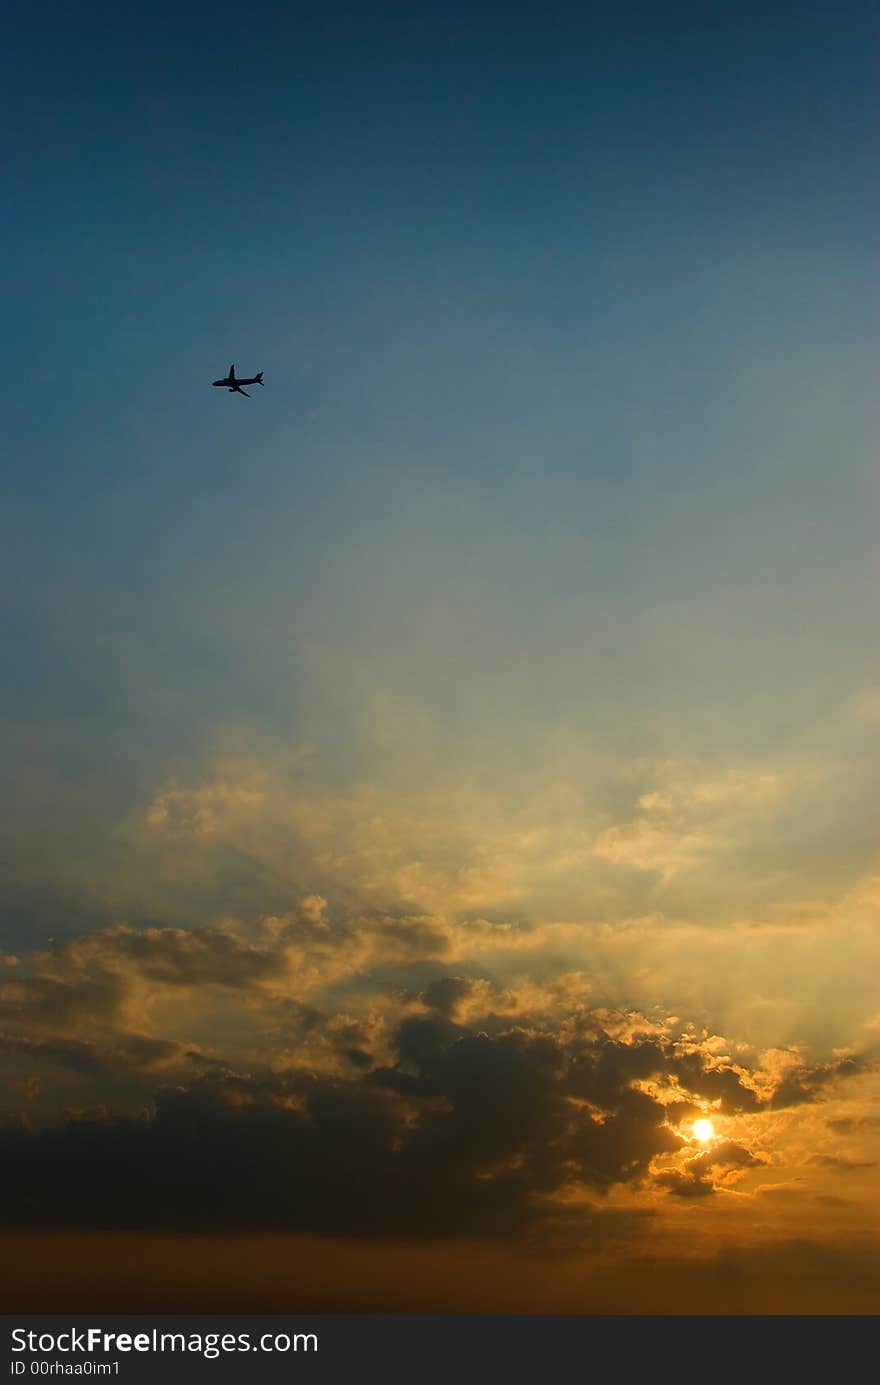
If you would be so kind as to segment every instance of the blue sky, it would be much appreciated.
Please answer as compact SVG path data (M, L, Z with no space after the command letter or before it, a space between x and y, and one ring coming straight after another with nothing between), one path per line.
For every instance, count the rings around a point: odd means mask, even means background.
M834 878L866 868L864 748L875 698L872 405L872 15L869 6L561 7L253 9L215 5L122 14L102 5L17 17L4 63L11 213L3 235L9 318L3 348L11 665L5 729L16 774L12 856L33 859L40 915L53 871L105 869L120 822L139 820L168 782L191 786L291 758L323 793L366 780L397 801L402 777L429 802L447 776L511 802L589 783L594 808L616 822L638 777L796 771L830 780L768 848L815 871L816 841ZM266 372L267 388L249 402L208 388L229 363ZM152 911L118 883L107 910ZM220 909L224 885L202 907Z
M872 340L869 7L707 13L695 5L654 17L636 9L406 12L234 10L221 6L123 16L101 7L18 20L6 60L11 209L5 234L10 328L4 338L12 662L8 734L18 747L23 723L46 763L17 798L29 832L101 836L171 776L197 776L226 739L318 745L327 780L369 773L395 753L366 704L379 697L417 720L440 754L499 783L547 742L592 739L622 756L758 757L813 741L872 678L871 473L868 390ZM206 388L229 361L267 372L268 389L250 402Z

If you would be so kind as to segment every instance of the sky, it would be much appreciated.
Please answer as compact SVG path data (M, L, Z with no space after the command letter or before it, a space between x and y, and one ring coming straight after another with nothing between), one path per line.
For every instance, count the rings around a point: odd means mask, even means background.
M14 11L1 61L5 144L2 540L4 643L0 1093L6 1232L22 1307L95 1308L158 1304L154 1262L174 1267L164 1306L319 1311L876 1312L880 1119L876 796L880 691L876 628L875 269L876 12L867 3L606 5L193 5L125 11L100 3ZM266 380L248 399L209 387L230 365Z

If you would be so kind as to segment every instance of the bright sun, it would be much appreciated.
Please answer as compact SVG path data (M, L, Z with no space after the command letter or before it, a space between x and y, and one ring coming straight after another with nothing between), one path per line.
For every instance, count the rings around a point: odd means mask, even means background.
M701 1142L709 1142L715 1135L714 1127L711 1121L707 1119L700 1119L694 1122L693 1129L694 1136Z

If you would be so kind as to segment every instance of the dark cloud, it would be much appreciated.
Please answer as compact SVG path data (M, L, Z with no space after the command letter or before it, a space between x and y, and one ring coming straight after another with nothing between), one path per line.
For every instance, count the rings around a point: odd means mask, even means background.
M877 1167L876 1161L862 1161L850 1159L842 1156L834 1156L815 1154L809 1158L808 1163L817 1164L825 1168L831 1169L842 1172L854 1172Z
M670 1071L688 1091L709 1101L719 1103L719 1110L724 1113L733 1114L757 1110L761 1104L758 1093L743 1081L743 1075L732 1066L723 1064L708 1066L702 1053L698 1051L683 1054L677 1053L670 1061Z
M705 1198L763 1160L740 1145L725 1141L657 1174L658 1157L671 1166L691 1149L676 1127L701 1111L752 1112L818 1098L831 1081L860 1070L850 1058L787 1074L769 1099L760 1100L749 1071L716 1057L696 1040L678 1041L636 1023L622 1039L602 1011L504 1018L496 1014L466 1025L455 1018L494 1001L495 988L483 978L439 977L405 1004L422 1006L387 1033L384 1016L329 1015L262 987L295 937L315 948L334 931L317 899L299 918L270 921L260 948L224 932L120 929L78 940L49 959L59 972L9 980L3 998L12 1024L1 1041L19 1063L65 1070L110 1095L113 1112L71 1117L53 1127L10 1125L2 1134L6 1223L280 1229L364 1236L540 1235L553 1224L565 1239L565 1208L572 1199L582 1208L620 1184L664 1189L680 1197ZM120 962L167 994L182 986L210 984L245 989L254 1024L280 1038L286 1071L272 1072L270 1052L252 1077L198 1045L127 1031L121 1022L126 992L116 970ZM425 939L412 921L378 917L362 923L368 936L382 935L384 948L439 946L443 933ZM129 1110L143 1107L144 1082L174 1076L139 1117L118 1115L120 1084L131 1078ZM91 1002L96 1030L80 1031ZM301 1050L285 1048L291 1033L303 1041Z
M768 1163L766 1159L749 1151L734 1141L724 1141L688 1161L682 1169L666 1171L657 1175L654 1182L678 1197L697 1198L711 1195L728 1182L749 1168Z
M16 1191L4 1214L9 1223L245 1228L266 1227L361 1235L454 1236L460 1234L531 1234L542 1224L560 1226L560 1194L577 1186L598 1195L616 1184L636 1184L649 1176L652 1159L684 1148L661 1103L635 1084L675 1061L653 1042L625 1043L600 1034L535 1031L518 1025L496 1034L465 1028L436 1014L407 1017L395 1033L396 1061L368 1072L370 1053L356 1042L357 1024L336 1022L349 1077L324 1077L302 1071L260 1080L203 1063L200 1077L160 1091L150 1114L134 1119L102 1114L68 1119L61 1127L3 1135L4 1188ZM147 1066L182 1058L173 1045L128 1038L116 1048L79 1043L42 1054L83 1070L99 1071L114 1063ZM658 1181L684 1196L711 1192L714 1178L759 1162L737 1145L726 1144L689 1162L684 1173Z
M677 1149L682 1141L664 1124L663 1107L631 1086L625 1054L603 1082L609 1102L601 1113L572 1098L572 1052L559 1036L514 1029L496 1036L462 1029L438 1017L410 1017L397 1033L397 1064L346 1080L302 1073L261 1081L235 1074L207 1073L184 1086L162 1089L149 1116L134 1120L108 1116L69 1119L63 1126L33 1133L7 1132L3 1147L7 1189L17 1189L5 1220L52 1224L274 1227L367 1235L441 1236L523 1232L544 1219L560 1221L560 1208L546 1205L546 1199L576 1181L597 1190L643 1177L654 1154ZM356 1070L367 1065L368 1055L357 1049L347 1055ZM82 1049L67 1058L86 1062Z
M309 1033L319 1026L323 1017L321 1011L312 1006L308 1005L289 997L273 997L271 1002L267 1002L265 1009L270 1010L272 1017L276 1022L277 1027L287 1032L298 1032Z
M372 1058L370 1054L363 1049L353 1048L344 1050L344 1056L349 1063L356 1067L365 1069L372 1066Z
M618 1090L626 1080L673 1079L685 1093L717 1105L719 1112L731 1114L758 1110L762 1104L757 1092L744 1081L745 1074L726 1064L718 1064L702 1050L682 1051L680 1046L664 1039L637 1039L627 1045L605 1041L599 1044L595 1052L588 1052L573 1074L572 1080L580 1094L601 1104L607 1099L608 1092ZM687 1117L687 1108L683 1106L678 1115L679 1121Z
M665 1189L676 1196L684 1198L701 1198L712 1196L717 1190L713 1182L706 1178L696 1178L687 1173L671 1170L657 1175L655 1181L657 1186Z
M75 1030L84 1022L94 1025L112 1023L117 1019L127 994L127 987L123 978L99 969L96 973L70 979L48 974L13 976L0 985L0 1017L4 1025L26 1025L28 1029Z
M434 1010L447 1018L453 1017L462 1001L470 995L474 988L474 982L468 978L456 976L450 976L435 980L424 991L421 998L426 1007Z
M143 1035L124 1035L106 1042L60 1038L50 1039L32 1039L19 1035L0 1034L0 1051L22 1055L27 1058L89 1076L114 1073L122 1075L152 1071L185 1062L196 1055L188 1046L181 1043Z
M446 1018L413 1016L403 1021L398 1029L396 1044L399 1056L403 1064L411 1064L418 1068L429 1066L433 1060L459 1038L468 1032Z
M812 1103L822 1099L828 1086L838 1079L859 1075L867 1070L868 1064L865 1058L850 1056L838 1059L832 1063L811 1066L803 1065L787 1073L777 1087L770 1098L769 1105L775 1109Z
M283 970L283 957L278 953L256 947L227 932L210 929L149 929L144 931L114 930L103 935L106 944L114 943L117 956L131 959L143 977L170 985L217 984L240 989L275 977Z

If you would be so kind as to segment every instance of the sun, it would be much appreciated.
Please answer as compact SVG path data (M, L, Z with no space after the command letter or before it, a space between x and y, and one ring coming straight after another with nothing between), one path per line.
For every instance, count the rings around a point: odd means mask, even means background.
M696 1139L703 1143L707 1142L714 1138L715 1132L713 1124L709 1119L699 1119L694 1122L693 1127L693 1133Z

